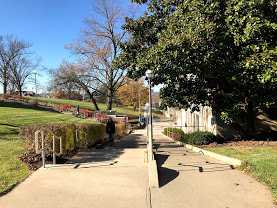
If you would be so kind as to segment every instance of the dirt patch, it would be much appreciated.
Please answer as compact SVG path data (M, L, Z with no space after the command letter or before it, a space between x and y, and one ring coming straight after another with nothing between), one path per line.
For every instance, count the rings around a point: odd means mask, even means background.
M38 169L42 166L42 159L41 154L37 154L32 152L26 152L20 156L19 159L27 165L29 170L34 171ZM68 159L67 159L57 156L56 159L56 163L58 164L62 164L66 163ZM46 156L46 163L52 163L52 157L48 156L47 158Z

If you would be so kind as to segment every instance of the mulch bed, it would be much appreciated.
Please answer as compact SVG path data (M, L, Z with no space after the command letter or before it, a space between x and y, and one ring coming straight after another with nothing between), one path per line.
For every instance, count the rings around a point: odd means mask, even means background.
M37 154L32 152L26 152L19 156L19 159L27 165L29 170L34 171L38 169L42 166L42 159L41 154ZM57 156L56 159L56 163L59 164L64 164L69 159L62 158ZM47 158L46 156L46 163L52 163L52 157L48 156Z
M23 162L28 165L29 170L33 170L34 171L41 167L42 166L42 162L41 155L39 154L37 154L29 152L27 152L23 153L20 157L19 155L19 159Z

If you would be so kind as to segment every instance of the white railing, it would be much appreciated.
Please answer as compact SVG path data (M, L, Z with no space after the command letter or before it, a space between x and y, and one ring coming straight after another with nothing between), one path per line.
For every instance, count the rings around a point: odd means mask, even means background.
M35 150L36 154L40 154L41 152L42 161L42 165L44 169L46 164L45 153L46 149L45 148L45 138L44 131L40 130L39 130L35 132ZM53 134L52 139L52 151L53 165L57 164L56 163L56 155L60 155L63 153L62 144L62 138L60 137L58 137ZM56 153L56 142L57 138L59 141L59 151L60 152Z

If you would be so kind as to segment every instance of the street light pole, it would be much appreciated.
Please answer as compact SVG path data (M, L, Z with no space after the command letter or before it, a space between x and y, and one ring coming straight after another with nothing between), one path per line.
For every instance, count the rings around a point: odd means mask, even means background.
M149 135L148 142L148 160L150 161L154 159L153 156L153 129L152 112L152 94L151 83L151 79L153 76L153 74L151 70L147 70L146 73L147 79L148 77L149 87L149 125L148 123L149 132L148 137Z
M139 115L141 115L141 90L139 86L138 90L139 104Z

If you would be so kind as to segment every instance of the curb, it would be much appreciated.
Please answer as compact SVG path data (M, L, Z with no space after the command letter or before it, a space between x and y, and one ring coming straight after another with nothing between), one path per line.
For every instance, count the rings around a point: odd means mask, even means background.
M148 187L151 191L151 188L159 188L159 178L157 162L155 159L149 161L148 158L148 153L146 149L144 152L144 163L147 163L148 175ZM154 153L153 154L154 156Z
M158 170L156 160L152 160L148 162L148 166L149 182L149 188L159 188L159 181Z
M202 154L213 158L219 160L235 167L237 167L241 166L242 162L241 160L234 158L226 156L216 153L206 150L200 148L192 145L183 143L178 141L174 141L172 138L168 137L169 138L175 142L175 143L179 145L183 145L186 148L193 151L193 152L202 153Z
M202 154L216 159L224 162L230 165L237 167L241 166L242 162L241 160L226 156L219 154L206 150L196 147L192 145L187 144L183 144L185 148L192 150L194 152L204 153Z

